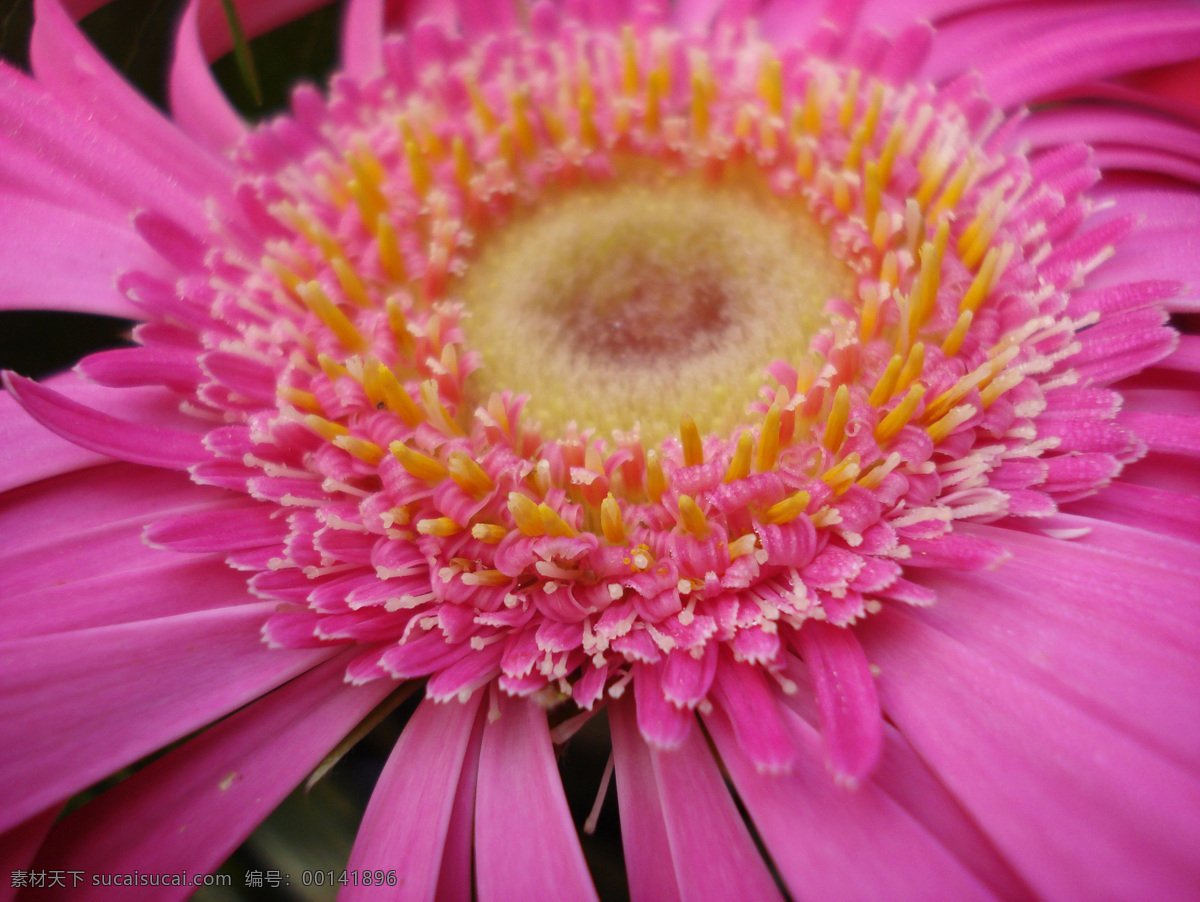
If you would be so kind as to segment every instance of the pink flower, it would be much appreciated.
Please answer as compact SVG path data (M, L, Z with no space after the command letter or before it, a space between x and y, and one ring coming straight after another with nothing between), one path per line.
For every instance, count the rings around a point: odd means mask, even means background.
M592 715L608 719L629 884L634 898L1187 898L1200 884L1200 611L1196 608L1200 530L1200 339L1185 333L1197 308L1200 154L1196 108L1131 87L1130 73L1193 60L1200 42L1200 11L1192 3L857 3L728 2L422 3L397 11L351 0L344 22L345 69L325 94L299 87L289 115L250 129L216 90L205 56L227 49L218 5L191 4L179 28L168 121L114 75L55 0L40 0L31 53L35 76L0 69L3 304L137 316L137 347L100 353L43 385L9 373L1 411L4 618L0 619L0 832L12 871L210 873L277 803L397 693L423 692L369 804L348 868L385 877L345 897L593 898L594 892L561 787L553 748ZM60 820L73 794L187 736L182 743ZM251 32L273 27L295 10L247 2L241 12Z

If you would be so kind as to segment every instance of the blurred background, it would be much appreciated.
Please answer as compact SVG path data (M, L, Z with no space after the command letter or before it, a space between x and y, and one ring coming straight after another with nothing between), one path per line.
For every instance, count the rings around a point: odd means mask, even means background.
M303 885L302 872L342 872L373 786L416 701L412 697L389 715L310 791L298 788L219 869L232 878L232 888L202 889L193 897L202 902L249 899L324 900L336 897L337 886ZM284 111L291 86L303 80L323 84L337 64L337 36L342 4L335 3L249 43L260 92L257 97L230 54L213 65L219 83L248 120L256 121ZM184 5L178 0L115 0L81 22L86 33L117 69L154 103L165 109L165 85L173 32ZM0 311L0 367L38 378L69 368L87 353L129 344L130 321L101 316L42 312ZM606 720L601 713L560 751L560 768L575 823L582 825L593 805L609 753ZM629 898L622 865L614 780L593 835L581 838L601 898L619 900ZM32 0L0 0L0 54L10 64L28 70L27 46L33 17ZM136 770L136 766L79 795L68 808L73 809ZM247 876L257 874L264 880L263 888L247 887ZM278 888L271 885L270 871L280 875ZM154 862L144 862L143 871L154 871Z

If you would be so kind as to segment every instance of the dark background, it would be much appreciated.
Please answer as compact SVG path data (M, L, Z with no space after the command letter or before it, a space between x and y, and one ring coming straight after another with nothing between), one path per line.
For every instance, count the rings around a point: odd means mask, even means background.
M335 769L310 792L296 790L220 869L232 877L233 889L203 889L195 895L199 900L280 899L330 899L335 889L301 886L300 874L305 870L343 870L374 783L416 701L410 699L352 750ZM263 101L255 102L231 55L216 62L214 71L229 96L248 119L258 120L284 109L290 86L302 79L322 83L336 65L340 4L335 4L250 43ZM104 316L45 312L0 311L0 367L38 378L68 368L89 352L126 345L133 322ZM116 0L84 20L83 29L119 71L160 107L165 107L165 88L172 34L183 5L179 0ZM577 824L582 824L592 805L609 752L605 718L600 714L559 755L570 808ZM622 864L613 781L595 837L582 837L585 852L602 899L628 898ZM0 55L11 64L28 69L27 44L32 21L32 0L0 0ZM289 888L249 889L244 886L247 871L275 871L292 875ZM135 766L78 796L70 807L79 805L134 771ZM142 870L153 870L154 862L145 862ZM527 829L527 825L513 824L514 831Z

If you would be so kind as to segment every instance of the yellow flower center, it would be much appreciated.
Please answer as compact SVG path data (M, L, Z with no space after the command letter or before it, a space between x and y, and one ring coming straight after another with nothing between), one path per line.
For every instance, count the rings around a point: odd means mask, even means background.
M846 297L852 289L851 272L831 254L829 237L799 203L783 201L750 175L713 181L696 174L678 174L645 172L548 197L482 239L476 259L449 293L462 298L470 315L463 323L469 344L480 352L483 364L472 383L471 392L480 399L505 388L531 396L525 412L549 434L564 434L571 422L606 433L637 431L644 441L658 442L677 429L681 409L688 412L702 431L725 431L743 421L764 380L764 362L803 356L830 297Z

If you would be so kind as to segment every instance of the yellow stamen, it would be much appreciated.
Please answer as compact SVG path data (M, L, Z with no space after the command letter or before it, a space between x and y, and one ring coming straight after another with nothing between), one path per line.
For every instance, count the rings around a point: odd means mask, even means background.
M610 493L603 501L601 505L601 527L605 539L613 545L623 545L627 543L627 534L620 506Z
M277 389L280 398L298 409L317 414L321 413L322 409L316 398L312 393L290 386L282 386Z
M463 527L449 517L441 517L419 520L416 525L417 532L424 535L430 535L440 537L449 537L462 531Z
M455 451L450 456L448 468L450 476L463 491L474 498L479 499L491 492L495 484L481 466L463 451Z
M707 136L710 123L710 86L711 75L705 70L696 69L691 75L692 84L691 105L691 113L693 134L698 139L702 139Z
M446 435L457 436L464 434L460 426L454 421L445 407L441 402L436 381L431 379L422 383L420 389L421 404L432 424Z
M404 282L407 278L407 270L399 246L397 235L393 226L387 216L381 215L375 220L375 234L379 249L380 261L386 275L395 282Z
M773 469L776 462L780 444L781 406L777 403L773 403L769 409L763 423L760 434L756 462L756 467L759 472L766 472Z
M898 264L896 254L894 250L889 250L884 256L881 262L880 269L880 281L888 285L893 288L898 285Z
M365 285L354 269L344 258L335 258L331 264L340 286L348 299L358 306L365 308L370 308L376 305L368 293Z
M346 183L346 187L358 210L361 221L368 225L375 222L377 218L387 207L386 201L379 193L377 188L365 184L357 178L352 178Z
M864 205L864 223L873 224L881 209L882 186L879 175L879 167L877 161L868 161L865 166L864 173L863 201Z
M732 458L723 481L727 483L746 478L750 472L755 442L753 436L749 431L743 431L740 435Z
M901 463L902 459L899 452L892 452L885 461L873 467L858 479L858 484L865 488L872 490L878 487L887 475Z
M471 534L474 538L487 544L497 544L503 540L508 534L508 529L501 525L485 523L477 523L471 527Z
M903 391L922 373L925 356L925 348L923 343L917 342L910 350L905 364L899 375L892 395L897 391Z
M409 394L391 369L381 363L376 365L378 383L383 392L383 400L388 408L399 415L408 426L415 426L424 421L425 417L424 413Z
M658 131L661 125L661 106L663 98L667 96L669 92L668 84L669 76L664 67L658 67L650 72L647 79L647 88L646 105L644 118L646 130L653 133Z
M663 495L667 488L667 480L656 451L651 450L646 453L646 494L653 503L660 503Z
M822 105L817 76L811 76L808 81L806 88L803 115L801 122L804 131L813 136L819 136L822 128Z
M513 92L510 99L513 115L513 126L518 145L526 156L532 156L537 148L536 136L528 115L529 100L528 93L522 89Z
M328 355L322 353L317 355L317 361L326 377L332 382L342 377L350 375L345 366Z
M1021 382L1025 378L1023 374L1016 372L1006 372L997 377L980 392L981 401L985 409L989 406L1003 394Z
M318 247L324 257L328 260L344 256L344 252L337 240L317 222L315 218L300 211L290 205L285 205L284 210L287 218L311 243Z
M710 528L706 517L692 498L686 495L680 495L678 504L681 523L686 530L699 538L703 538L708 535Z
M689 415L684 415L681 421L680 432L684 465L690 467L699 465L704 462L704 453L701 438L697 427L693 419Z
M864 136L864 143L871 140L874 136L884 100L884 88L882 83L875 82L866 112L862 121L861 130Z
M926 391L926 387L918 382L908 392L892 411L888 413L875 429L874 434L876 441L882 444L893 437L909 422Z
M853 121L855 112L857 107L859 88L861 80L861 71L853 68L849 73L844 91L845 95L843 103L839 113L839 124L844 131L848 130Z
M316 280L299 285L297 289L298 294L304 303L330 330L347 349L358 352L366 348L368 343L353 323L331 300Z
M870 404L877 407L887 402L894 393L897 379L904 362L904 358L897 354L892 357L884 371L881 375L868 399Z
M783 89L782 68L780 60L773 55L769 55L763 62L760 74L758 87L759 93L766 102L768 108L772 114L777 116L782 113L784 93Z
M801 490L796 492L787 498L771 506L764 514L763 519L766 523L779 525L792 521L806 510L811 500L810 492Z
M830 450L836 452L843 442L845 435L845 429L848 419L850 404L850 396L848 387L843 383L836 391L827 420L823 440L824 446Z
M756 549L757 545L757 536L753 533L748 533L729 542L729 552L731 560L753 553Z
M347 427L315 414L304 415L304 421L307 426L323 438L330 441L349 434Z
M463 573L461 578L464 585L497 587L508 585L513 579L496 569L482 569Z
M999 248L993 247L987 251L982 264L971 285L960 302L960 311L966 313L974 313L984 301L992 289L996 273L996 268L1000 253Z
M473 76L465 79L473 111L478 119L483 130L487 132L493 132L497 125L497 119L488 106L476 80Z
M431 483L440 481L445 478L448 473L448 469L441 461L413 449L399 441L393 441L389 446L389 450L406 471L415 477Z
M638 62L638 51L635 34L632 26L626 25L622 29L622 91L628 97L632 97L637 91L640 84L640 76Z
M344 435L333 438L333 444L372 466L377 465L384 457L384 450L373 442L354 436Z
M832 467L821 476L822 481L834 489L836 494L842 494L855 482L861 471L861 463L858 452L850 454Z
M860 340L864 343L868 342L874 335L878 319L880 292L876 286L867 284L862 290L863 303L860 318L859 332Z
M882 251L889 243L893 233L892 229L891 218L886 211L881 210L876 216L873 224L871 236L872 242L876 248Z
M353 153L346 153L346 159L358 178L366 185L379 185L386 179L386 173L384 168L365 139L360 136L353 141Z
M419 196L425 196L432 184L433 174L426 156L415 140L406 140L404 146L410 174L414 189Z
M960 314L956 322L944 340L941 347L944 355L948 357L954 356L959 350L973 319L973 314L971 310L964 310Z
M546 530L539 505L529 497L518 492L511 492L508 497L508 509L519 531L526 536L538 536L546 534Z
M544 502L538 505L538 510L543 524L548 535L558 537L573 537L577 535L576 530L548 505Z
M808 139L801 138L797 142L795 147L797 156L796 167L797 172L804 181L812 181L815 171L815 152Z
M954 429L974 416L976 412L975 405L965 404L953 408L926 428L927 433L935 443L943 441Z
M971 153L961 164L950 179L934 207L931 215L936 218L945 212L952 210L957 204L974 173L975 165L974 153Z
M887 186L890 180L893 165L904 136L903 126L898 121L890 130L879 158L879 172L880 182L883 187Z

